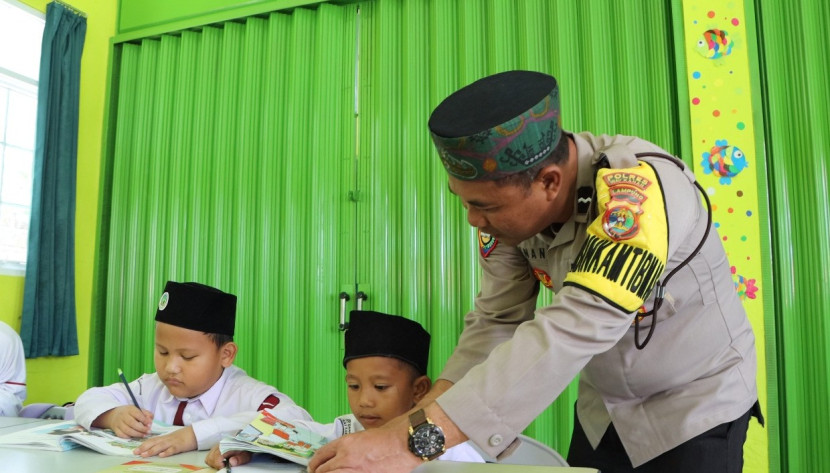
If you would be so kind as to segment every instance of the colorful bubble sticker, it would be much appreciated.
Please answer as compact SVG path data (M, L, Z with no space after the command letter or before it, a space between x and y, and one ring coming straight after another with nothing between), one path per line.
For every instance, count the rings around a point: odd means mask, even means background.
M737 269L733 266L731 270L734 277L733 279L736 292L740 300L743 301L747 299L756 299L756 294L759 288L756 285L756 279L746 277L737 273Z
M707 59L716 60L720 59L731 54L735 44L733 39L725 30L714 28L704 31L698 40L695 48L697 52Z
M707 175L713 173L720 176L719 183L723 185L728 185L732 183L732 178L748 167L747 157L739 147L729 145L728 140L716 140L715 145L708 151L701 154L703 158L701 162L702 170Z

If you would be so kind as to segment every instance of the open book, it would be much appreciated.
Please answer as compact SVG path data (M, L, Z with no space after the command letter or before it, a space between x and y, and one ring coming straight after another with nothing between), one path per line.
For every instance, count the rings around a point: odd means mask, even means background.
M179 464L167 462L140 460L134 460L98 471L95 473L190 473L213 473L217 471L211 468L186 464Z
M277 418L267 409L258 413L258 416L235 436L222 439L219 444L220 451L224 453L235 450L265 453L270 454L301 465L307 466L310 459L319 448L328 442L320 435Z
M133 439L126 439L118 437L111 430L97 429L87 430L73 421L60 421L55 423L41 424L32 428L11 433L0 436L0 446L37 449L55 451L64 451L84 446L105 455L134 456L133 451L147 438ZM177 429L154 424L152 436L166 433Z

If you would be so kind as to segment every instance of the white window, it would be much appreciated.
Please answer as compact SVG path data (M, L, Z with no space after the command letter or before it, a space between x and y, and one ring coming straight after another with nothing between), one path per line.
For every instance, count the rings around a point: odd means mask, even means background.
M39 69L44 20L42 13L14 0L0 0L0 274L22 275L25 271L31 206Z

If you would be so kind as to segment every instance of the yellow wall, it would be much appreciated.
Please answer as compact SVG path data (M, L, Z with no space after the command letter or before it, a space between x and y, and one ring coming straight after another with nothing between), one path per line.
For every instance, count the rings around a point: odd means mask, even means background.
M100 168L105 90L110 49L110 39L115 32L117 1L67 0L68 4L87 14L87 31L82 59L81 76L76 213L75 263L76 267L76 301L79 356L42 358L27 360L28 396L26 403L39 402L61 403L74 400L87 386L89 331L91 312L92 288L95 237L98 221L99 175ZM1 276L0 284L0 318L19 331L23 296L23 277ZM18 0L36 9L45 12L47 0Z
M725 3L718 0L685 0L683 4L686 58L689 86L690 118L695 174L712 201L713 224L722 239L732 267L736 287L755 331L758 365L757 383L762 410L767 413L767 374L763 299L767 284L762 277L763 261L760 237L764 220L759 211L759 188L764 185L763 176L755 171L764 168L758 164L762 157L754 146L757 141L752 101L751 70L747 45L747 21L742 2ZM752 420L744 447L745 471L760 472L769 470L767 430ZM711 42L715 31L726 38ZM731 167L718 166L718 158Z

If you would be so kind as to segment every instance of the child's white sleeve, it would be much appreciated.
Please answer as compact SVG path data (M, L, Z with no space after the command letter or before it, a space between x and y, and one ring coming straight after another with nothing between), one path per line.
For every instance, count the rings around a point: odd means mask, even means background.
M89 430L92 423L102 414L114 408L125 405L133 404L122 382L107 386L90 388L79 396L74 407L74 420L80 425ZM139 386L134 380L131 384L131 389L137 393Z

